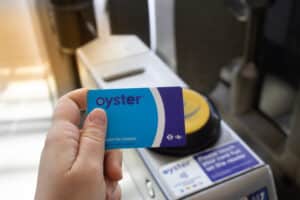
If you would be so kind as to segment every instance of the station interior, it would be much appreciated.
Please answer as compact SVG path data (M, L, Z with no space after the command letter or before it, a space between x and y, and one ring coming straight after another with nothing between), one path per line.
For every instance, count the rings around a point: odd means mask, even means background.
M34 199L40 157L48 130L51 126L53 110L59 98L70 91L80 88L99 89L165 87L178 86L201 96L207 103L210 114L208 122L202 125L198 130L187 133L188 145L182 148L153 149L141 148L123 149L123 178L120 182L123 200L156 199L184 199L189 200L204 199L263 200L300 199L300 18L300 2L296 0L191 0L187 1L179 0L1 0L0 5L0 193L0 199ZM241 161L225 169L221 168L214 173L226 173L223 177L214 178L199 161L212 152L219 153L228 146L240 152ZM178 166L187 160L200 165L197 169L206 175L203 182L188 184L200 176L192 167L185 169L170 177L163 173L168 166ZM252 158L257 163L251 165ZM187 178L184 182L179 178Z

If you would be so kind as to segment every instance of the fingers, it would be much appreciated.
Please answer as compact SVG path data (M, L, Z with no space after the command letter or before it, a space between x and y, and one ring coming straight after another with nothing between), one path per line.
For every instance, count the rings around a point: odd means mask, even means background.
M103 169L103 163L105 148L105 140L107 124L107 119L104 110L100 109L95 109L88 115L84 123L81 135L80 141L79 152L76 161L78 165L87 166L85 165L98 166L99 170Z
M47 136L46 141L43 152L50 160L55 160L60 163L61 169L61 170L66 171L68 171L72 166L76 158L78 152L80 133L79 129L73 124L69 122L65 121L57 121L57 122L53 124L51 128L49 129L49 133Z
M106 191L106 200L120 200L121 198L121 189L118 183L118 181L122 179L122 152L119 150L114 150L106 152L104 165L105 165L104 171L106 179L107 190Z
M111 180L116 181L118 181L122 179L122 152L119 150L111 150L113 151L108 151L105 156L104 168L104 172L105 176Z
M109 180L110 179L105 179L106 187L106 199L110 199L108 200L112 199L114 193L118 185L118 182Z
M114 181L110 181L106 180L105 183L106 181L106 187L107 185L106 192L106 200L120 200L121 198L121 189L119 184L117 183L119 182Z
M68 121L76 125L78 125L80 121L80 111L86 109L86 97L87 95L88 89L79 89L71 92L65 95L58 100L56 107L54 111L53 116L54 123L60 120L64 121Z
M43 152L47 154L48 158L54 156L57 161L58 159L60 163L63 163L63 170L70 169L75 160L78 153L78 150L80 138L80 132L77 126L80 120L80 110L86 108L86 101L87 89L80 89L71 92L60 98L54 111L53 118L53 123L50 129L49 129L45 145Z
M119 184L118 184L113 194L112 200L120 200L121 198L121 188Z

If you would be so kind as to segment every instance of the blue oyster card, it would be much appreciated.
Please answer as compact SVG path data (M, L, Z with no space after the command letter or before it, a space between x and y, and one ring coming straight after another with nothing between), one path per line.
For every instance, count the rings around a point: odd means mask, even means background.
M109 89L89 90L87 97L87 114L96 108L101 108L105 110L107 115L108 121L106 144L106 149L125 148L161 147L171 147L184 146L186 142L185 128L184 123L184 110L182 88L178 87L161 87L157 88L141 88L119 89Z

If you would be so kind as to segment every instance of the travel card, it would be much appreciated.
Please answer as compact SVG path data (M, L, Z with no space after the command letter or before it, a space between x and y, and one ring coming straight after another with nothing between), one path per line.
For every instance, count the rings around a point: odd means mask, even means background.
M182 88L178 87L160 87L158 88L139 88L117 89L105 89L89 90L87 97L87 113L91 112L93 109L100 108L106 111L108 123L106 141L106 149L133 148L156 147L173 147L184 146L186 142L184 119L184 110Z

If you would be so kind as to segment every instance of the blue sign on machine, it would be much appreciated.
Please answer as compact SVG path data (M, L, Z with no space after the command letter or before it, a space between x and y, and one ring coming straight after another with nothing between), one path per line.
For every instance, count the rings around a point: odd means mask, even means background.
M262 188L253 193L248 196L248 200L269 200L268 192L266 187Z
M241 144L238 142L234 142L218 148L208 151L200 153L194 156L194 158L204 171L209 178L214 182L222 179L239 173L243 171L254 167L259 164L258 160Z

